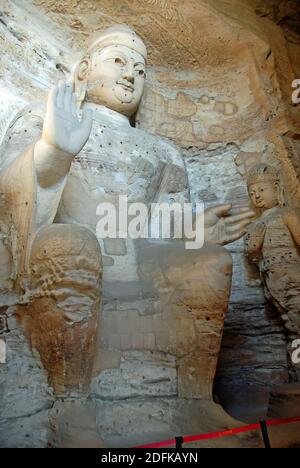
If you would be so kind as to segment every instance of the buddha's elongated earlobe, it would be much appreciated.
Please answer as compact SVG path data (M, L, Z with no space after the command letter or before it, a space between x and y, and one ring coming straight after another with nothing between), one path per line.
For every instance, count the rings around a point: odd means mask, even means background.
M77 99L76 99L78 107L79 108L81 108L82 105L85 100L87 89L87 83L85 82L83 83L79 83L76 88L76 92L75 92Z
M91 64L91 60L89 56L83 58L80 62L76 64L73 73L74 91L76 95L77 99L77 104L80 109L85 99L87 90L87 85L88 75L90 70Z
M90 69L91 62L90 57L85 57L85 58L81 60L82 61L78 64L77 73L77 79L82 82L87 80L87 79Z

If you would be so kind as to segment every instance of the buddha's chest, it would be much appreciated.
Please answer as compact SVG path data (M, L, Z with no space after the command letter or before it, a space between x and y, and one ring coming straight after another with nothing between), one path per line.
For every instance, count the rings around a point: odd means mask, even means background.
M96 210L100 203L112 203L117 207L119 196L126 196L129 202L140 202L148 204L152 202L160 185L167 159L155 143L152 138L147 139L142 133L141 137L138 131L116 131L104 126L94 126L88 142L82 152L75 158L68 176L56 218L56 222L73 222L90 225L92 228L97 222Z

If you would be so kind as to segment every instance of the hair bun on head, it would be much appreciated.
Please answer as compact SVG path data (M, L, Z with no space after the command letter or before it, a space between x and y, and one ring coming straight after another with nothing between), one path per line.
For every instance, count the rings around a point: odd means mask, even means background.
M263 163L261 163L254 166L249 170L247 180L248 187L256 183L261 182L266 182L275 183L280 181L280 178L279 173L273 166Z
M109 46L116 45L124 45L128 47L138 53L144 57L145 61L147 60L147 50L145 45L143 41L129 26L120 24L122 25L116 25L108 28L98 35L91 43L88 48L88 52L92 52L96 48L102 49Z

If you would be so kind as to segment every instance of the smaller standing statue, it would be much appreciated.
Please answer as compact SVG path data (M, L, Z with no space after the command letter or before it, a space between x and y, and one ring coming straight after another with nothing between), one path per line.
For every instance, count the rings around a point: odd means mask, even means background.
M258 164L251 168L248 174L248 190L250 198L255 208L260 214L259 218L250 224L245 240L246 255L250 261L256 263L259 267L267 298L274 304L280 313L286 329L292 335L300 336L300 214L300 210L286 206L279 174L275 168L266 164Z

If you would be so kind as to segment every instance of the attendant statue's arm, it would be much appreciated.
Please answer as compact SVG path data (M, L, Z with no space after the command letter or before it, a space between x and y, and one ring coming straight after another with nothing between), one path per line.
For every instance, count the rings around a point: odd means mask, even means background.
M81 120L78 117L76 103L76 99L70 84L63 83L52 89L49 95L41 140L36 143L34 151L34 160L37 176L38 183L41 187L46 188L53 186L68 174L74 157L81 151L89 138L92 126L92 119L90 111L84 110Z

